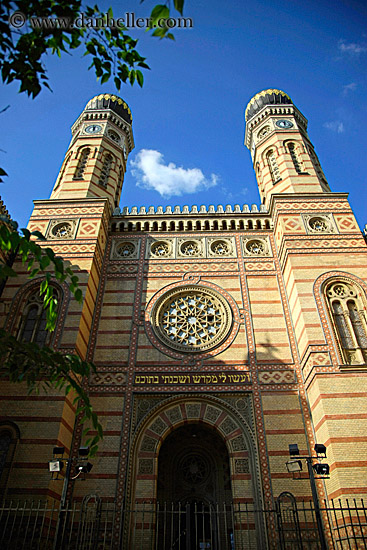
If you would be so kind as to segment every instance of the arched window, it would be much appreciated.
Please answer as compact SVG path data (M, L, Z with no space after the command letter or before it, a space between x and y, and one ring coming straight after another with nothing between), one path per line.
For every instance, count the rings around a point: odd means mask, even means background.
M62 180L67 166L72 155L72 153L71 152L65 160L61 170L55 186L54 189L55 190L58 188Z
M269 168L270 173L272 178L273 184L275 184L281 180L280 173L275 154L275 152L272 148L271 150L269 150L266 156L267 161Z
M12 422L2 422L0 425L0 487L3 498L4 497L10 475L15 453L16 447L20 437L20 434L18 426Z
M88 148L84 148L80 153L79 161L77 167L74 177L74 179L83 179L85 170L87 163L88 158L90 153L90 149Z
M304 172L303 163L300 155L299 150L295 143L291 142L289 143L288 144L288 149L295 169L298 174L302 173Z
M18 339L27 342L34 342L41 347L49 345L52 334L46 330L46 311L43 306L43 299L39 293L39 288L28 297L28 298L24 308L21 323L18 332ZM59 298L57 290L54 287L53 294L57 299Z
M119 195L121 188L122 190L123 176L123 170L121 165L119 168L118 178L115 195L115 207L119 206L118 205L119 200Z
M110 174L111 168L112 166L113 158L111 154L107 154L106 156L105 154L103 165L101 171L100 177L98 182L102 187L107 188L108 179Z
M172 221L170 223L170 231L175 231L175 223L176 222Z
M311 144L307 147L309 153L312 164L319 179L324 188L328 191L330 191L330 189L322 169L317 156Z
M366 308L359 289L354 285L344 282L338 281L330 284L326 289L326 295L335 330L339 345L343 358L347 364L359 364L367 362L367 337Z

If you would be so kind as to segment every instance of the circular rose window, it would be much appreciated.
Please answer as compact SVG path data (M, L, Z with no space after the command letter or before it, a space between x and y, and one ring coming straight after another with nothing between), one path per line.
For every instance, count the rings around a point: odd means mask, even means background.
M127 242L119 245L116 251L119 256L124 257L128 257L133 255L135 251L135 246L133 243Z
M177 350L187 352L203 352L218 346L228 335L232 326L232 311L227 301L220 295L210 289L192 285L170 291L161 298L154 307L151 316L151 323L156 336L166 345Z
M52 232L53 237L61 239L64 239L71 238L73 233L73 228L71 223L67 222L60 222L53 227L51 232Z

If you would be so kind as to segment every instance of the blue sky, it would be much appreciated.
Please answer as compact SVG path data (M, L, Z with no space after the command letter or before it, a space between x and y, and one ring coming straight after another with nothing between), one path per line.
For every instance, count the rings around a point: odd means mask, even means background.
M147 59L152 71L146 71L144 87L126 85L119 94L127 101L132 111L135 148L131 155L120 206L260 203L249 151L244 147L244 109L253 95L265 88L278 88L287 92L309 121L309 133L333 192L350 192L350 201L361 227L367 222L366 199L367 58L367 2L348 0L291 0L231 1L185 0L185 15L194 18L194 29L175 31L176 42L154 39L142 30L131 30L131 34L139 39L138 49ZM70 127L91 97L102 92L117 93L112 83L98 84L92 71L87 71L88 59L76 51L73 56L64 55L61 60L50 55L46 60L52 94L46 89L34 100L18 93L16 84L2 86L0 107L11 106L1 116L0 164L10 175L0 187L0 192L13 218L25 225L32 211L32 200L49 197L70 139ZM111 3L116 16L123 16L128 11L146 17L156 2L127 0L126 2L98 2L105 10ZM143 180L140 167L149 166L158 177Z

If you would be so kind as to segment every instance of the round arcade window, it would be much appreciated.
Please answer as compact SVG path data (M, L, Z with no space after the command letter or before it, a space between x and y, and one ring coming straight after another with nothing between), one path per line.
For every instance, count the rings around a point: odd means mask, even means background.
M228 335L232 326L232 311L226 299L211 289L193 285L173 290L164 295L153 308L151 316L151 325L157 337L167 346L180 351L193 353L207 351L216 347L222 343Z
M67 222L59 222L61 223L58 223L52 228L51 232L54 238L64 239L71 238L73 233L73 228L71 223Z

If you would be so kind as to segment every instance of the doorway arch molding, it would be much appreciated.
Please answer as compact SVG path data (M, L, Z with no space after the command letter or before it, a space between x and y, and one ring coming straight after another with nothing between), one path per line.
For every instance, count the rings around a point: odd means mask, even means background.
M255 509L263 509L263 500L260 467L255 433L243 416L227 402L217 397L206 394L186 394L172 396L160 402L145 415L138 424L132 443L129 464L127 490L127 503L132 509L142 503L155 503L157 495L158 459L161 446L166 437L176 429L188 423L199 423L215 430L220 435L226 446L228 452L232 485L232 494L234 502L241 503L252 499ZM258 548L266 548L266 537L263 525L256 525ZM250 480L251 493L244 494L244 483L245 479Z

